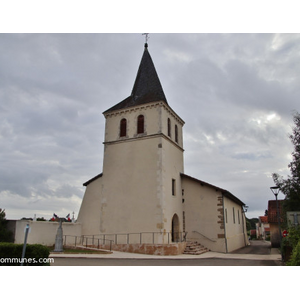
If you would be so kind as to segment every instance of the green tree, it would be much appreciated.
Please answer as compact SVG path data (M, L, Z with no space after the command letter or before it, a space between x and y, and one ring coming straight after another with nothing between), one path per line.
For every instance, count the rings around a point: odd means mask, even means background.
M246 216L246 226L247 230L256 229L256 223L258 223L258 218L256 218L248 219Z
M277 173L272 174L275 184L279 187L281 192L285 195L285 200L283 206L284 211L295 211L300 210L300 114L297 112L294 113L293 119L295 126L293 127L292 134L289 135L289 137L294 146L294 150L292 153L292 160L288 166L290 170L291 174L285 179Z
M12 232L7 229L7 222L6 217L5 210L4 210L0 208L0 241L3 242L12 242L13 235Z

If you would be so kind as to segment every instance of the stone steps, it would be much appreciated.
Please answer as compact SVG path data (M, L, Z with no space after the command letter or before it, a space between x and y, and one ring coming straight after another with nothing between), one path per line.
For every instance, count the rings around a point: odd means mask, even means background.
M187 244L184 252L183 253L183 254L198 255L205 253L209 251L211 251L210 250L206 248L197 242L187 242Z

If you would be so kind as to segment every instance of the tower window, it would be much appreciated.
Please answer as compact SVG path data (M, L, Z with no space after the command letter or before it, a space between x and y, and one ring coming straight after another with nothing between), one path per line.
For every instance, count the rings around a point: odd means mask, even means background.
M235 225L235 211L233 206L233 222Z
M168 136L171 137L171 122L169 118L168 119Z
M179 126L175 125L175 142L178 143L178 127Z
M172 179L172 195L175 196L176 194L176 180L174 179Z
M124 117L120 122L120 137L125 137L127 132L127 121Z
M137 121L137 134L145 133L144 132L144 117L143 115L139 115Z

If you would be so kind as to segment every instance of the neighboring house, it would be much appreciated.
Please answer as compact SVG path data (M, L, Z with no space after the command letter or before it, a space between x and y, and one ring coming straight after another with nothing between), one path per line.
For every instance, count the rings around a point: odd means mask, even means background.
M257 234L256 229L250 229L250 239L257 238Z
M260 222L256 223L256 235L258 239L263 239L265 240L270 238L270 226L268 222L268 216L260 216L258 219L259 221Z
M221 252L229 252L247 245L246 225L243 202L226 190L184 174L183 145L183 130L184 122L170 106L166 98L148 50L146 43L141 61L131 95L103 113L106 120L104 147L103 172L83 184L86 189L79 213L77 222L81 224L82 234L114 239L114 244L124 243L140 245L151 243L157 246L180 243L186 240L197 241L211 250ZM179 247L178 253L182 253L183 248Z
M281 229L279 229L278 218L277 209L277 205L276 200L269 200L268 203L268 219L270 231L270 238L272 247L280 247L280 233ZM278 202L278 210L280 222L281 225L283 222L283 212L282 205L284 200L277 200Z
M293 226L299 226L300 222L300 212L298 211L288 211L287 214L287 221L288 227Z

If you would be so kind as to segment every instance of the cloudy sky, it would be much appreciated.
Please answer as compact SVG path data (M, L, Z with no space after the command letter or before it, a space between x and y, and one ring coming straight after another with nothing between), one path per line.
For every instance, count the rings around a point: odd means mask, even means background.
M130 95L144 48L144 37L141 33L121 34L0 34L0 207L6 210L7 218L14 219L33 216L51 218L53 213L64 216L74 211L77 217L85 189L82 184L102 171L104 130L105 120L101 113ZM174 34L152 33L148 42L150 54L153 60L169 104L186 123L184 127L185 173L228 190L249 206L247 217L252 218L264 214L268 200L275 199L269 188L273 183L271 173L276 172L284 176L289 174L288 165L293 147L288 137L293 124L293 111L299 111L300 87L300 34Z

